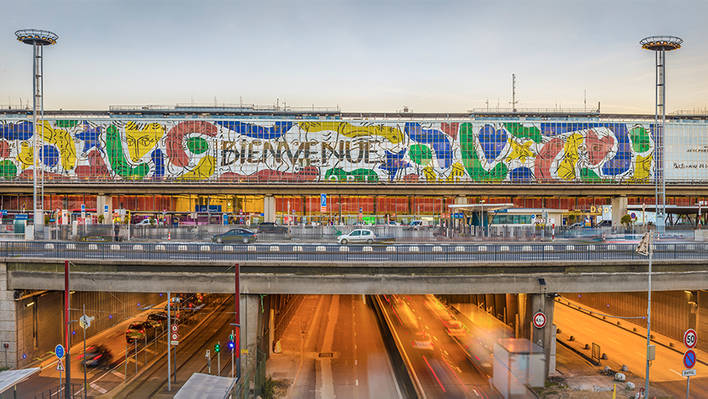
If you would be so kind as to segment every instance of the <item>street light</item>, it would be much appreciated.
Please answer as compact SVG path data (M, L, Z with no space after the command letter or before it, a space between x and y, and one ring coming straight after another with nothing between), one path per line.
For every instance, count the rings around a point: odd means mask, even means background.
M15 32L17 40L25 44L32 45L33 49L33 121L32 125L33 139L33 219L35 234L38 230L43 232L44 219L43 204L43 174L44 168L42 167L42 186L41 198L38 198L37 191L37 181L38 177L37 170L40 144L39 135L40 129L37 128L37 123L38 109L39 107L40 119L43 119L43 47L55 44L59 36L50 31L34 29L22 29Z

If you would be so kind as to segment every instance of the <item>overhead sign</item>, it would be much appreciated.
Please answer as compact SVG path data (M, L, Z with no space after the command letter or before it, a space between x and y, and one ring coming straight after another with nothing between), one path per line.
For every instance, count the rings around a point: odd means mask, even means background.
M695 347L695 346L697 342L697 334L695 330L693 329L689 329L685 331L683 339L684 345L690 349Z
M60 358L57 363L56 370L60 371L64 371L65 370L64 367L63 362Z
M533 321L534 327L539 328L539 329L545 327L547 321L546 316L542 311L537 311L533 316Z
M691 349L690 349L685 352L683 359L683 362L684 366L688 369L690 369L694 367L696 362L696 356L695 352Z
M682 371L682 376L685 377L696 376L697 374L696 369L687 369Z
M326 208L327 204L327 195L324 193L322 193L320 197L321 206L322 208Z
M65 351L64 347L60 344L57 344L55 348L55 354L60 360L63 356L64 358Z

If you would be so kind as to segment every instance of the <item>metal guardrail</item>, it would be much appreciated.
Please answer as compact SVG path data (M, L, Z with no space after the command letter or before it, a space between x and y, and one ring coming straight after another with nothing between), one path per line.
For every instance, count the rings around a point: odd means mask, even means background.
M237 261L287 261L316 262L321 261L353 263L372 262L464 262L473 261L496 262L524 262L557 260L574 261L597 261L647 259L635 252L635 244L563 244L559 243L527 244L399 244L350 245L301 243L236 244L187 243L120 243L28 242L0 242L0 258L29 258L115 260L142 260ZM661 243L654 246L654 258L658 260L708 260L708 243Z

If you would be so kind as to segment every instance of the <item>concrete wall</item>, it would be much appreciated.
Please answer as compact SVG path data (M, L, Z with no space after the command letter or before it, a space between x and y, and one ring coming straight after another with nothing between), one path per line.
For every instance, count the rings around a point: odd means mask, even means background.
M2 351L1 363L2 367L6 367L13 368L17 367L18 326L16 320L16 307L14 299L14 291L8 289L6 264L0 262L0 351Z

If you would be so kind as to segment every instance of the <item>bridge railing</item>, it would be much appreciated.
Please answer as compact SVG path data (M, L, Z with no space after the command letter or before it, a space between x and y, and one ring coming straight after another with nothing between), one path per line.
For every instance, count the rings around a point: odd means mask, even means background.
M506 244L502 243L486 244L429 244L353 245L342 246L337 244L224 244L202 243L106 243L17 241L0 243L0 256L6 259L19 258L81 259L112 260L172 260L213 261L282 261L366 263L379 263L385 268L385 262L430 262L432 267L441 262L518 262L562 260L571 261L591 261L647 259L635 252L635 244L599 243L595 244L531 243ZM659 260L708 259L708 243L658 243L654 249L654 258Z

